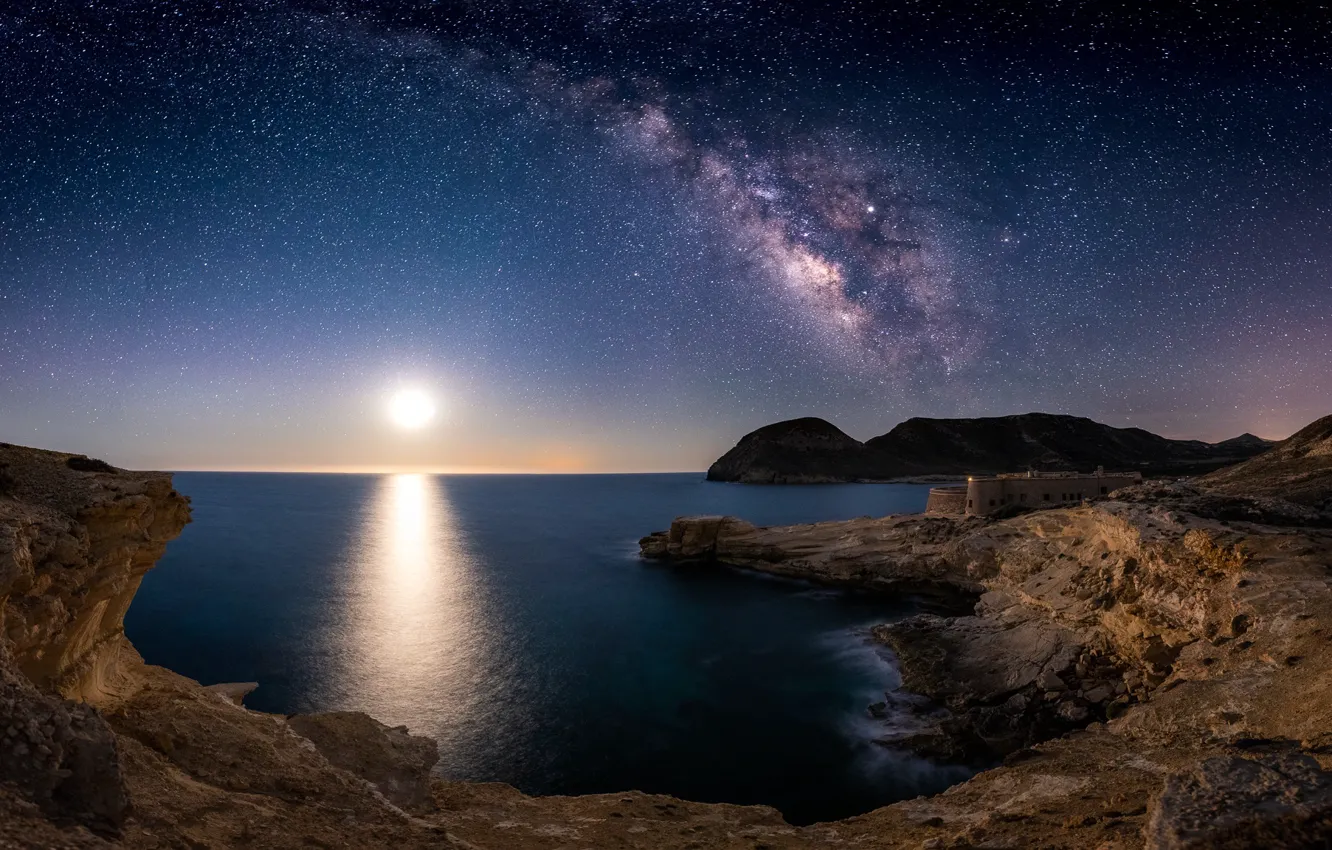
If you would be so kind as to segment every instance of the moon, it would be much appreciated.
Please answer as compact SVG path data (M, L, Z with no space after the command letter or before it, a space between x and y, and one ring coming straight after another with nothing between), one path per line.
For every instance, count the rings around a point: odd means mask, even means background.
M389 416L395 425L408 430L420 429L432 420L436 412L435 404L428 395L417 389L404 389L395 393L389 401Z

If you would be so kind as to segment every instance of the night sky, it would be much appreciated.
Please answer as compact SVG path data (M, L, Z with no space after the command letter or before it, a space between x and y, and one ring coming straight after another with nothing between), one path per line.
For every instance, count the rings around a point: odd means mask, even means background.
M702 469L746 431L777 419L819 414L864 440L909 417L1065 412L1180 437L1283 436L1332 410L1332 18L1327 4L1187 3L942 3L607 0L580 2L5 3L0 9L0 440L92 454L121 465L166 468L393 468L574 471ZM395 430L385 413L390 395L407 386L430 394L442 415L421 431Z

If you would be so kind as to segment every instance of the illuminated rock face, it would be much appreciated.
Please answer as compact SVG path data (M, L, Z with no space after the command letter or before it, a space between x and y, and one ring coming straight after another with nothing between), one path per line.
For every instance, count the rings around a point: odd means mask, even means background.
M298 836L315 835L340 845L379 846L432 836L399 808L433 809L429 771L438 758L434 741L385 726L357 712L283 718L246 710L238 702L250 686L221 685L209 688L142 661L123 633L123 619L141 580L189 521L189 500L174 490L169 474L120 471L95 459L0 444L0 741L0 806L0 842L23 846L103 846L98 834L131 846L155 846L163 834L169 845L250 843L246 832L262 822L278 847L299 844ZM338 813L336 818L311 815L302 802Z
M927 838L1011 846L1139 846L1147 833L1152 847L1321 846L1326 839L1328 726L1332 721L1332 583L1326 572L1332 560L1332 516L1306 504L1217 492L1204 481L1191 483L1148 482L1084 503L1035 510L1004 518L914 515L762 529L731 518L685 518L641 542L645 557L736 567L865 588L912 589L931 582L979 593L974 610L961 616L919 615L873 628L873 636L893 650L903 674L901 702L927 697L920 728L885 730L883 744L942 759L1004 758L1004 764L938 797L896 804L856 819L857 825L937 824ZM1300 483L1312 488L1325 473L1311 461ZM1059 832L1046 832L1041 814L1058 812ZM1085 805L1094 797L1116 814L1109 818ZM985 817L985 805L1004 816Z
M123 634L123 618L141 579L189 520L188 501L172 489L169 476L153 473L124 473L85 457L0 445L0 678L0 777L26 789L29 799L47 814L108 834L120 829L128 808L128 796L113 732L92 705L106 702L125 681L129 667L140 663Z
M78 701L96 702L115 690L121 658L133 653L123 635L123 619L142 578L189 521L189 501L173 489L169 474L119 472L103 463L80 456L2 446L0 459L7 481L8 498L0 498L0 593L5 599L0 622L19 670L38 687Z

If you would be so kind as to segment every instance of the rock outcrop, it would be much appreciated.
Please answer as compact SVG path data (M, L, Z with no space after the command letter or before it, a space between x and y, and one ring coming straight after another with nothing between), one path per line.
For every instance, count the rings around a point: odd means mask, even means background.
M921 729L886 732L882 743L939 758L1004 763L936 798L900 803L839 825L844 831L905 822L940 826L928 846L1183 847L1324 847L1328 826L1324 772L1332 763L1332 575L1332 517L1304 504L1220 493L1200 483L1145 484L1080 507L1033 511L999 521L912 516L760 529L729 517L683 518L641 542L643 555L697 569L714 563L831 583L883 589L929 582L978 593L974 611L962 616L916 615L872 630L898 656L904 691L929 700L901 698L902 706L921 706Z
M1010 472L1028 469L1089 471L1097 467L1157 474L1196 474L1248 459L1267 450L1273 444L1249 434L1214 444L1188 440L1171 440L1137 428L1116 428L1080 417L1029 412L1021 415L970 419L910 418L883 435L860 443L822 419L806 418L772 424L749 434L708 469L709 480L749 483L821 483L878 480L915 476L948 476Z
M435 742L428 738L410 735L406 726L390 728L361 712L331 712L322 714L294 715L288 718L288 724L293 731L311 741L330 762L367 780L392 803L407 809L431 807L430 771L439 758Z
M975 594L982 591L982 585L957 572L949 555L962 530L985 527L982 519L958 519L917 515L780 527L761 528L734 517L690 517L677 520L668 531L652 534L639 541L643 557L684 562L725 563L795 578L813 578L828 583L853 585L880 590L954 590Z
M32 807L33 812L103 834L117 834L128 811L128 799L113 733L97 712L54 695L42 693L15 670L7 649L0 649L0 782L23 789L23 802Z
M702 841L715 846L803 846L799 834L772 809L695 803L632 792L584 798L532 799L507 786L448 782L430 774L438 756L435 742L354 712L284 717L248 710L239 703L254 683L225 683L208 687L143 661L123 635L123 616L143 575L189 520L189 505L165 474L125 472L96 459L0 444L0 846L42 848L312 847L479 848L556 848L575 842L588 846L669 847Z
M1220 757L1207 759L1188 770L1168 778L1161 796L1155 801L1147 829L1146 850L1224 850L1261 847L1282 848L1332 846L1332 775L1310 756L1293 753L1256 758Z
M188 520L188 501L174 491L165 475L118 473L99 461L76 455L39 452L0 443L0 636L0 777L25 789L28 801L50 815L111 835L119 830L129 805L113 734L99 713L80 702L97 701L125 684L124 658L133 654L124 637L123 618L141 579Z
M141 580L188 521L188 501L173 490L168 475L116 472L104 463L81 456L42 452L0 444L0 472L5 476L6 492L0 499L0 623L19 670L38 687L75 699L93 700L116 687L119 661L126 646L122 621Z

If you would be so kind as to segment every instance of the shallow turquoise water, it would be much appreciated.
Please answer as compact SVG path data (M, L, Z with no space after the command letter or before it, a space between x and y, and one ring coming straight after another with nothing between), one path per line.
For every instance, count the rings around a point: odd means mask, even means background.
M388 476L180 473L175 485L194 500L194 521L144 582L127 618L127 633L146 658L203 681L259 681L249 706L281 713L355 708L439 739L441 773L451 778L505 781L531 793L584 793L637 789L699 800L773 804L795 823L837 818L942 788L961 775L880 749L865 708L899 683L890 659L864 641L864 627L915 612L917 604L720 570L654 565L638 560L636 539L682 514L729 513L766 525L923 510L926 487L911 485L756 487L703 482L700 475L543 476Z

